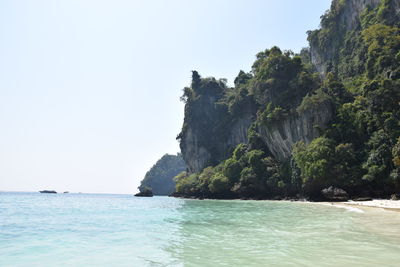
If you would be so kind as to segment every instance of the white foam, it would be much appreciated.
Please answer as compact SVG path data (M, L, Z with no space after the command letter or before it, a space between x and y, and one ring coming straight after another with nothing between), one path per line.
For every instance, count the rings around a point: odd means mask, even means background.
M334 205L338 207L344 208L350 211L360 213L364 213L364 211L360 209L355 207L346 206L338 205Z
M364 213L364 211L358 208L354 207L353 207L342 205L335 204L321 203L321 205L330 206L331 206L339 208L343 208L349 211L354 212L360 213Z

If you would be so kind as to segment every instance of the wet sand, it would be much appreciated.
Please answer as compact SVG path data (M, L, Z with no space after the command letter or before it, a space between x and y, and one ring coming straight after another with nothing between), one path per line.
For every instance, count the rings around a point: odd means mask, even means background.
M382 208L386 210L396 211L400 212L400 200L377 199L372 200L368 201L350 201L352 200L345 202L328 202L335 205L339 204L349 206L365 207L374 208Z

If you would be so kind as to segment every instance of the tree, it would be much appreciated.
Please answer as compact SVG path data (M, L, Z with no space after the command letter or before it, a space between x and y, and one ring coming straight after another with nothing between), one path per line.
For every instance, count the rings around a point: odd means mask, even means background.
M320 137L315 139L307 146L302 142L297 143L294 147L293 151L293 155L296 162L301 171L301 176L303 180L303 184L306 191L307 192L313 195L319 195L321 189L326 185L328 181L332 180L332 168L335 148L333 140L324 137Z
M228 179L231 184L233 184L239 181L240 177L240 174L242 167L239 162L239 161L234 158L228 158L224 163L223 173Z
M210 192L216 194L221 195L225 195L229 194L230 190L230 183L227 177L220 173L217 173L212 177L211 182L209 185L209 188Z

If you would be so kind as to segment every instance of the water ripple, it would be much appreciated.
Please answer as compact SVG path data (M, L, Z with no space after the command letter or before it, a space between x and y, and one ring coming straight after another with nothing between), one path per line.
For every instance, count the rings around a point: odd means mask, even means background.
M363 213L347 207L334 208L326 206L283 202L261 201L248 201L186 200L163 197L145 198L137 198L127 195L102 195L68 194L46 195L34 193L0 193L0 266L396 266L400 259L399 253L400 245L400 213L375 210Z

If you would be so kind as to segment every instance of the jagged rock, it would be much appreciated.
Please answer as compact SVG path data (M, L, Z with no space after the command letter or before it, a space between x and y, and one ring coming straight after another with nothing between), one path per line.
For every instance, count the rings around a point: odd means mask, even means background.
M321 191L322 195L328 200L333 201L347 201L349 197L346 191L340 188L339 188L331 186L328 188L326 188Z
M367 7L374 8L378 6L381 0L347 0L343 2L345 7L341 9L338 18L345 30L348 31L352 30L359 25L359 19L362 13ZM318 71L323 77L328 72L333 60L338 56L340 46L336 39L336 42L331 42L330 45L324 47L320 47L320 43L311 41L310 46L311 61ZM334 1L332 5L336 5L340 1ZM395 0L396 4L397 4L398 0Z
M209 139L215 139L214 146L210 147L199 139L205 136L204 129L199 127L193 123L187 125L184 135L182 136L180 145L183 157L191 173L199 172L204 168L210 165L214 165L227 158L232 150L239 144L248 142L248 130L254 119L254 110L251 108L246 108L234 122L225 126L226 131L223 136L216 136L208 135ZM274 157L280 160L284 160L290 158L293 146L297 141L302 141L308 144L315 138L320 136L320 131L326 128L333 115L333 111L331 103L326 101L311 109L301 112L297 112L278 122L272 128L260 127L257 130L263 140ZM208 101L203 100L201 107L194 109L198 117L202 117L203 122L208 122L207 128L214 128L212 116L218 118L218 113L214 111L215 99L211 99ZM212 158L216 161L212 163Z
M250 107L243 109L241 115L233 121L225 122L227 121L216 119L224 116L224 111L219 110L216 106L218 98L211 96L202 96L191 108L193 117L199 118L197 122L186 123L187 127L181 136L180 145L183 157L187 165L189 172L193 173L198 172L207 166L215 164L227 158L232 150L240 143L247 143L248 137L248 130L251 124L254 120L254 107ZM216 129L221 129L220 133L215 133ZM202 140L206 137L206 141Z
M331 103L327 101L328 102L323 102L313 109L307 110L301 113L296 113L277 123L272 127L260 127L258 130L262 139L267 145L269 150L276 159L283 160L290 158L293 145L297 142L302 141L308 144L315 138L320 136L320 131L326 128L333 115Z
M390 199L393 200L399 200L400 199L400 195L398 194L392 194Z

